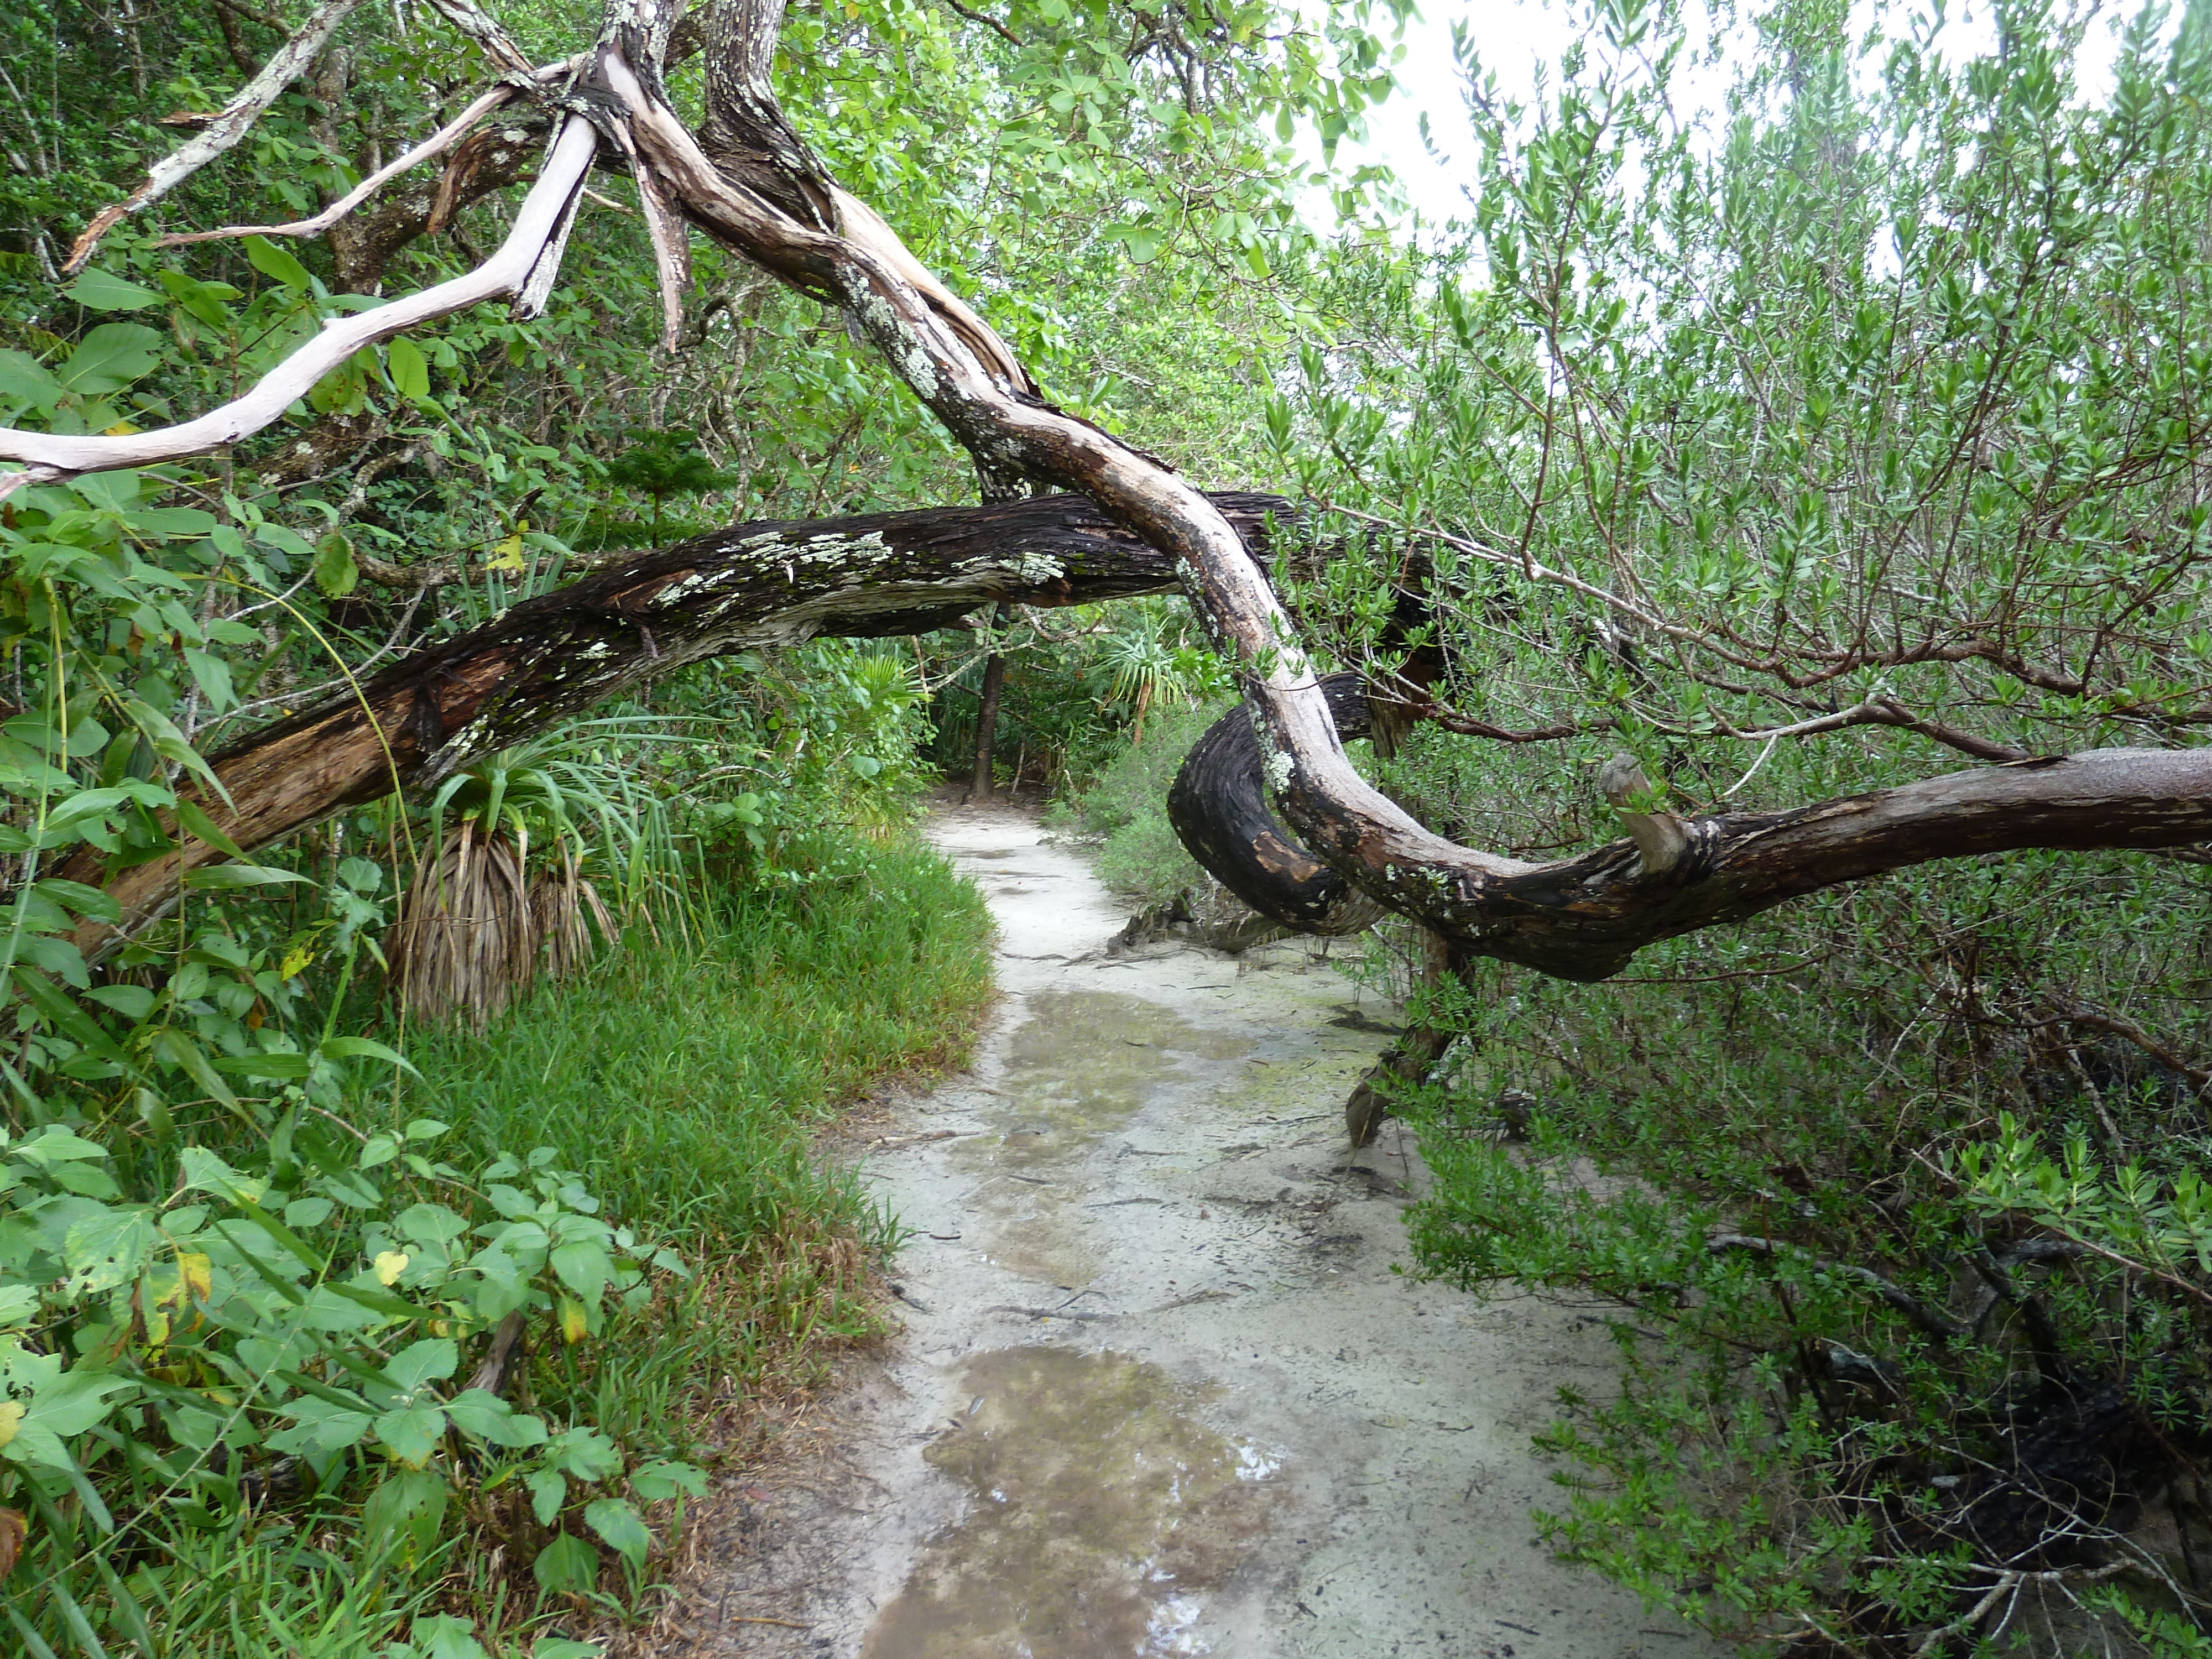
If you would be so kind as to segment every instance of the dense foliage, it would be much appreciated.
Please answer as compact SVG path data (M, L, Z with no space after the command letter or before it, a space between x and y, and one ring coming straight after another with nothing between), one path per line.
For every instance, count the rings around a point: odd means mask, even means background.
M217 828L179 793L223 742L629 549L726 522L956 500L968 465L829 313L707 247L678 353L653 349L652 264L631 187L602 175L543 318L482 309L356 356L269 431L211 460L16 491L0 511L0 854L10 861L0 969L0 1557L8 1629L34 1652L250 1650L237 1613L319 1654L574 1653L544 1621L631 1607L699 1474L685 1424L716 1404L698 1376L779 1374L805 1335L859 1329L854 1272L882 1221L806 1159L800 1118L872 1069L941 1049L980 994L973 906L884 838L908 817L924 757L965 775L984 664L1003 659L1001 778L1088 793L1073 812L1139 887L1184 877L1151 798L1227 682L1180 600L988 618L924 641L752 653L322 827L288 848L201 870L170 917L118 945L101 878ZM1938 51L1936 17L1800 0L1720 14L1711 53L1665 0L1606 0L1530 107L1475 80L1481 151L1464 221L1419 239L1316 235L1300 204L1358 209L1384 180L1294 165L1302 126L1328 149L1388 88L1382 8L1019 0L1002 11L863 0L790 18L778 84L809 142L1006 338L1053 398L1217 483L1288 489L1305 514L1277 573L1316 644L1426 717L1380 745L1377 780L1433 827L1532 858L1609 838L1590 772L1628 750L1679 808L1791 806L1964 763L2201 740L2207 697L2208 398L2212 393L2212 9L2131 20L2108 93L2070 80L2084 19L2007 0L1989 54ZM1611 986L1571 988L1479 962L1415 1010L1459 1040L1413 1099L1438 1188L1414 1219L1420 1264L1474 1288L1516 1278L1617 1304L1625 1379L1552 1431L1571 1473L1561 1543L1718 1632L1814 1652L1936 1656L2020 1634L2203 1652L2202 1488L2179 1475L2212 1449L2202 858L2195 851L1937 865L1645 954ZM58 279L68 239L278 42L266 14L34 3L0 22L0 422L79 434L166 422L218 401L334 317L471 265L500 234L545 129L518 118L322 239L165 242L164 234L313 211L453 112L483 82L477 51L408 8L361 9L245 143ZM514 1402L472 1369L511 1314L532 1332L531 1391ZM574 51L593 20L532 6L506 17L535 53ZM1683 124L1687 79L1735 66L1724 121ZM797 1040L789 1007L846 995L827 1046ZM633 1104L619 1147L591 1132L611 1091ZM696 107L700 64L678 52L673 95ZM611 1076L627 1051L689 1056Z
M2069 79L2081 27L2032 6L2001 6L1993 53L1948 60L1906 15L1853 35L1840 7L1778 5L1752 18L1725 125L1686 129L1668 94L1690 69L1684 24L1667 9L1605 3L1538 108L1478 107L1486 145L1467 225L1433 253L1343 262L1336 277L1375 319L1356 345L1313 342L1270 424L1330 533L1354 547L1302 590L1340 660L1413 678L1438 706L1382 774L1425 818L1469 842L1540 858L1616 833L1591 774L1626 748L1682 811L1791 806L1981 759L2011 763L2097 745L2197 744L2206 719L2212 216L2212 12L2132 20L2108 94L2086 98ZM1573 988L1482 963L1425 1001L1455 1044L1419 1109L1439 1187L1414 1232L1426 1268L1473 1286L1514 1278L1599 1293L1622 1304L1623 1392L1577 1402L1551 1442L1574 1466L1557 1539L1720 1633L1848 1654L1962 1653L2001 1632L2069 1652L2130 1630L2174 1653L2202 1651L2201 1498L2185 1474L2212 1443L2202 860L2045 854L1928 866L1730 930L1651 948L1613 985ZM1432 625L1411 636L1390 611L1394 587L1428 593Z

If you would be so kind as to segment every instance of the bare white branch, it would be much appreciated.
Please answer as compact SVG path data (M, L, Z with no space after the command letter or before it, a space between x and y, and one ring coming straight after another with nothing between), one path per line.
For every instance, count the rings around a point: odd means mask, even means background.
M333 319L245 394L195 419L171 427L127 435L64 435L0 428L0 459L27 462L25 470L0 475L0 496L24 484L88 473L177 460L221 448L271 424L323 377L365 347L501 295L524 295L549 284L599 141L589 121L574 115L564 120L550 149L538 179L522 202L509 235L493 256L476 270L370 311Z
M456 118L415 148L407 151L362 180L352 191L312 217L283 224L239 226L164 236L156 245L166 247L255 235L298 237L318 235L330 229L389 181L452 148L484 117L516 96L517 88L505 83L495 86L468 106ZM570 60L538 70L533 79L550 80L574 67Z
M262 115L313 61L359 0L323 0L294 35L268 61L258 74L234 96L207 127L153 166L139 186L122 200L101 210L76 241L63 270L73 274L83 267L105 234L125 216L161 199L204 167L235 146Z

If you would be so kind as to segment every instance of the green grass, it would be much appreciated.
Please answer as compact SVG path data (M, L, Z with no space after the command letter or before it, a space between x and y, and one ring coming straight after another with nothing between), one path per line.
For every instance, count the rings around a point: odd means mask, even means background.
M884 1073L957 1062L991 994L990 920L979 894L926 848L897 844L831 848L800 883L718 897L700 934L685 943L632 941L574 978L526 998L477 1037L459 1024L416 1033L408 1048L423 1078L414 1097L484 1151L552 1146L602 1200L607 1218L674 1245L690 1265L688 1279L665 1280L644 1307L612 1314L601 1337L571 1346L537 1341L519 1391L550 1419L593 1425L635 1451L731 1467L760 1443L758 1401L818 1381L831 1355L877 1333L880 1318L863 1291L868 1259L893 1243L892 1219L868 1199L854 1173L816 1157L811 1136L842 1102ZM513 1651L545 1612L524 1565L544 1540L517 1492L481 1501L450 1561L442 1604L474 1625L495 1656ZM586 1622L604 1631L653 1604L610 1562Z
M447 1450L429 1465L439 1498L426 1522L378 1524L378 1502L407 1476L361 1449L319 1474L312 1489L248 1507L122 1456L112 1435L82 1455L121 1530L74 1494L24 1486L27 1542L0 1605L0 1654L186 1659L544 1659L547 1635L609 1635L663 1604L650 1583L682 1547L678 1502L624 1483L652 1459L741 1467L771 1431L762 1406L819 1381L833 1354L881 1328L866 1281L870 1259L895 1242L891 1220L850 1171L816 1154L814 1134L843 1102L884 1073L959 1061L991 992L988 915L976 890L916 842L877 845L849 835L794 850L750 889L696 896L686 937L634 938L563 983L540 986L477 1036L461 1024L415 1028L404 1041L420 1079L354 1100L356 1123L431 1115L452 1126L438 1152L459 1172L547 1146L597 1198L605 1218L678 1254L685 1271L658 1273L606 1308L597 1334L567 1340L553 1317L533 1318L510 1398L555 1431L585 1427L611 1439L615 1473L567 1492L568 1510L538 1521L516 1461ZM586 1498L635 1493L664 1553L638 1566L605 1549L588 1590L566 1577L542 1590L532 1565L557 1533L591 1542ZM198 1348L175 1349L162 1377L205 1385ZM465 1175L425 1183L422 1194L471 1208ZM170 1449L174 1432L135 1416L118 1424ZM227 1150L249 1163L267 1149L244 1132ZM0 1541L14 1542L15 1514L0 1509ZM333 1245L356 1246L341 1218L330 1228Z
M977 893L926 849L898 844L852 854L803 884L727 896L712 907L704 939L611 952L580 976L532 997L477 1037L457 1025L415 1034L409 1050L424 1080L416 1097L485 1150L556 1146L563 1166L582 1172L611 1217L696 1253L725 1252L793 1229L870 1231L867 1204L850 1178L811 1157L808 1136L837 1103L884 1072L955 1058L990 992L988 915Z

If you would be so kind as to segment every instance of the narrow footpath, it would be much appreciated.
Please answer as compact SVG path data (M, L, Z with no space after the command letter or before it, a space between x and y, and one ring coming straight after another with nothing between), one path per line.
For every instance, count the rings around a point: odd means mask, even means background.
M794 1477L753 1489L696 1538L681 1601L649 1649L667 1655L830 1655L840 1659L1110 1659L1189 1654L1240 1659L1450 1656L1455 1659L1706 1659L1722 1651L1536 1542L1529 1510L1565 1504L1529 1443L1562 1386L1605 1390L1612 1348L1595 1316L1522 1295L1482 1300L1404 1276L1403 1210L1425 1183L1413 1139L1391 1123L1367 1152L1346 1152L1340 1104L1389 1038L1388 1013L1299 942L1234 957L1173 945L1109 953L1125 915L1076 854L1045 844L1028 815L977 808L942 813L932 836L984 889L999 923L1000 1000L971 1073L902 1108L865 1164L873 1189L913 1232L893 1275L905 1328L882 1355L846 1366L848 1387L812 1427L818 1455Z

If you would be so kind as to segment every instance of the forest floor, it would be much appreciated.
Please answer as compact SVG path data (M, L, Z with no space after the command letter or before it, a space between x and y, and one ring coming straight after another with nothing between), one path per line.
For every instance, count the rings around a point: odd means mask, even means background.
M1138 1656L1569 1659L1705 1659L1721 1650L1537 1541L1529 1511L1560 1499L1531 1443L1562 1386L1602 1392L1614 1363L1598 1313L1524 1295L1482 1300L1393 1271L1406 1256L1402 1212L1426 1181L1412 1137L1394 1122L1367 1152L1346 1152L1341 1102L1389 1038L1390 1014L1298 942L1234 957L1172 945L1109 951L1124 913L1078 854L1045 843L1033 816L1000 807L943 810L930 836L984 890L998 922L1000 999L970 1072L866 1121L851 1143L878 1196L913 1231L890 1275L903 1329L878 1350L845 1361L842 1384L789 1425L769 1465L710 1504L690 1529L678 1601L638 1649L663 1656L833 1656L838 1659L1118 1659Z

